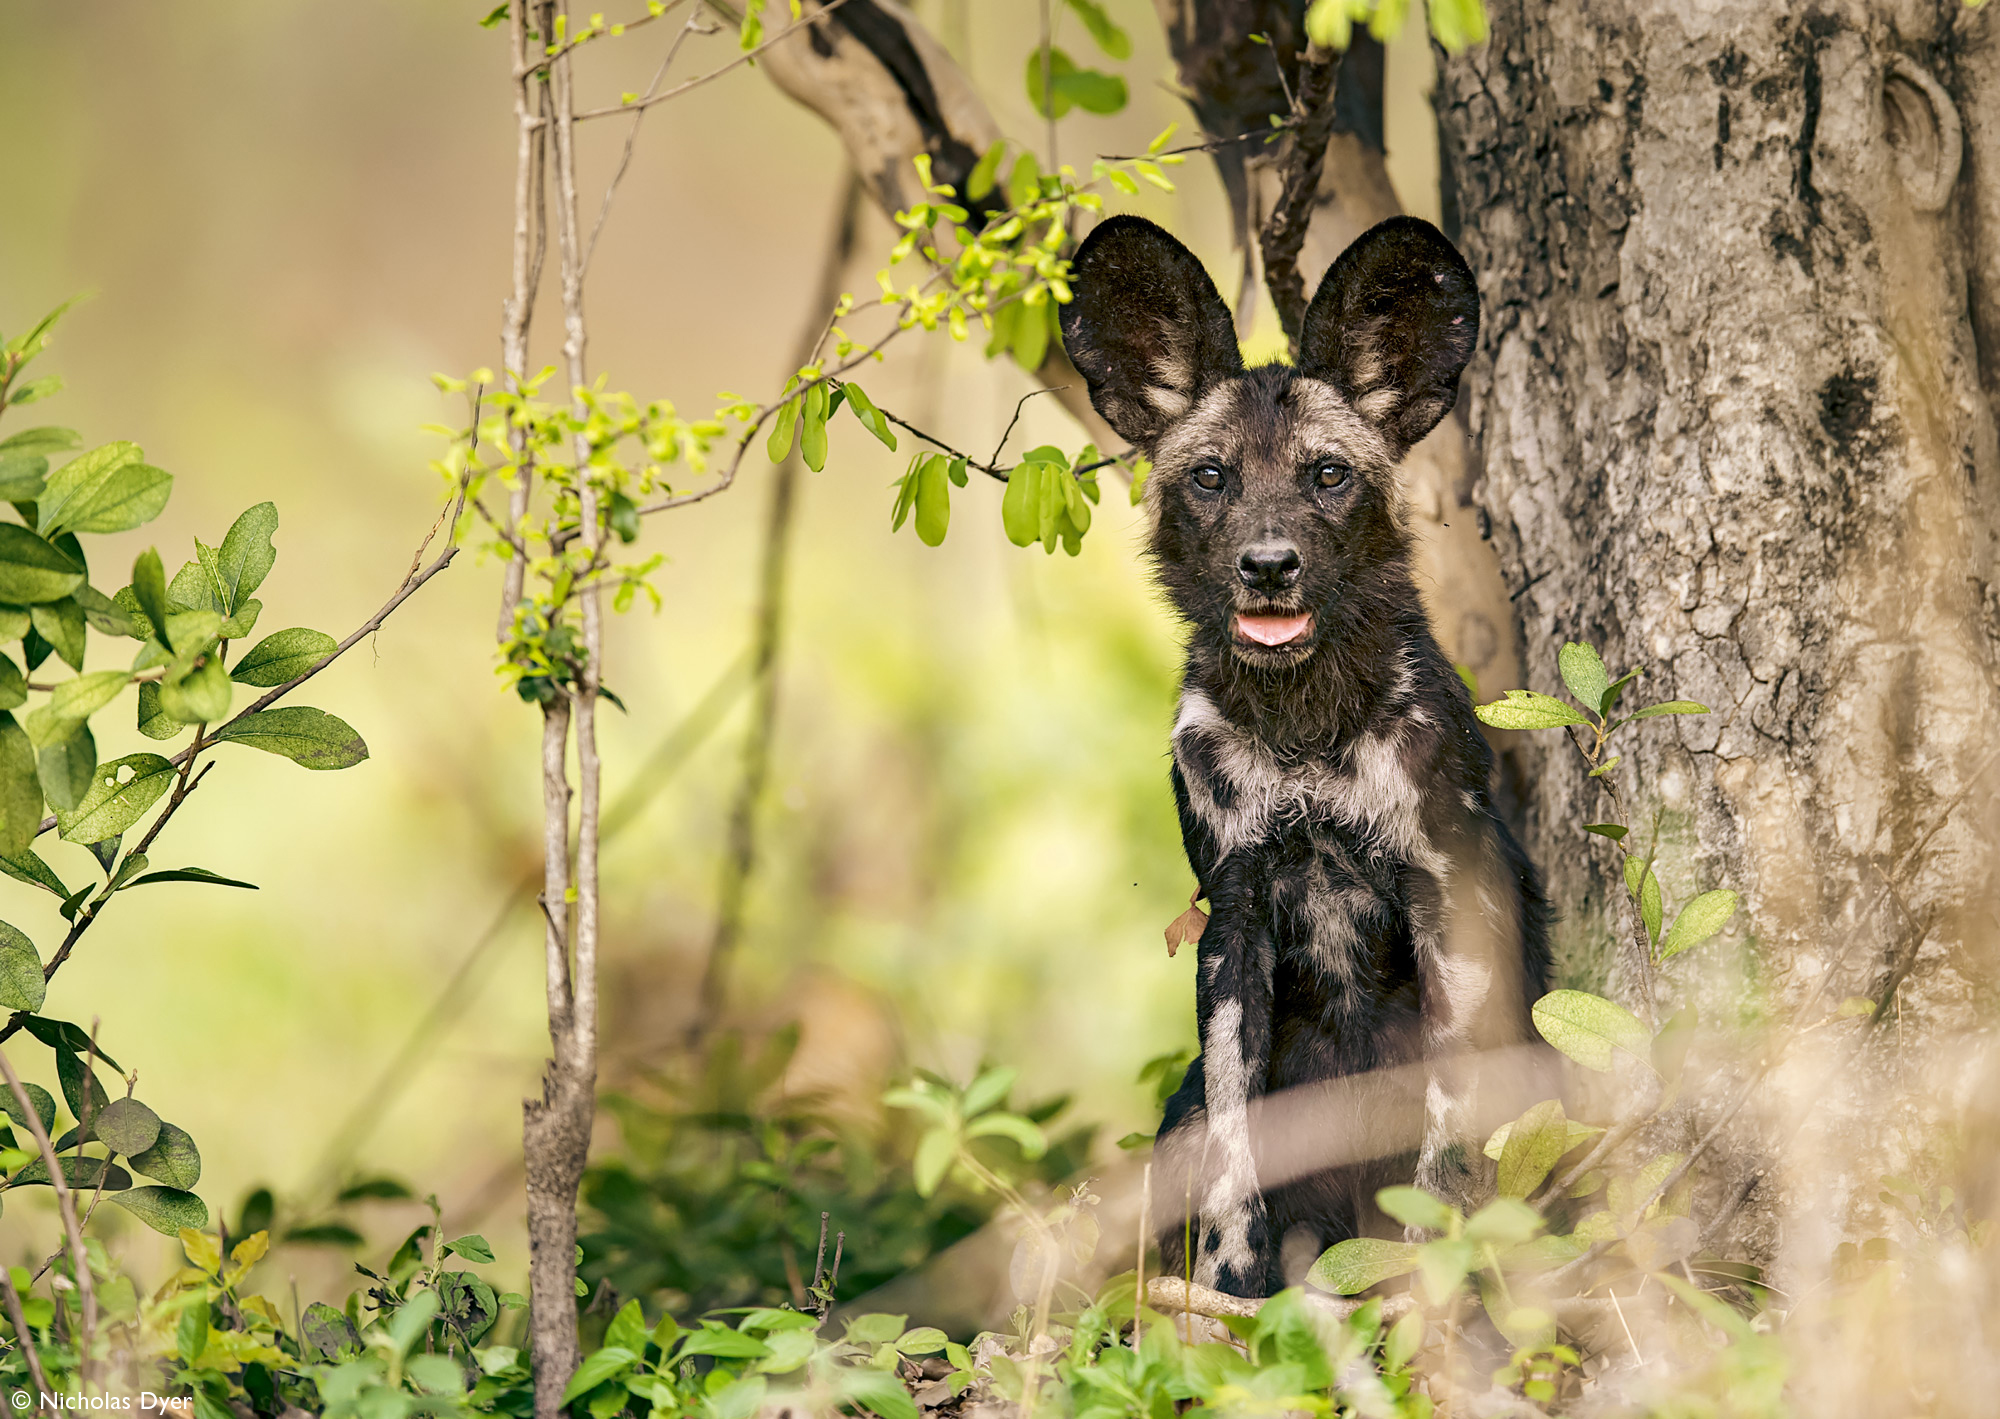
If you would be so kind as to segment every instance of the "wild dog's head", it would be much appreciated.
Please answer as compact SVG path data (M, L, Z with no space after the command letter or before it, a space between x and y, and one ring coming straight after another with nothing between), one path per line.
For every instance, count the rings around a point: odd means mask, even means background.
M1298 364L1244 368L1229 312L1197 258L1165 231L1142 219L1119 215L1096 227L1074 258L1073 300L1060 311L1065 348L1088 383L1092 403L1118 433L1152 458L1153 548L1165 585L1183 615L1253 668L1296 666L1358 617L1380 615L1385 568L1400 563L1406 547L1394 470L1407 451L1449 413L1477 335L1478 303L1471 271L1442 233L1416 218L1396 217L1366 232L1333 264L1305 315Z

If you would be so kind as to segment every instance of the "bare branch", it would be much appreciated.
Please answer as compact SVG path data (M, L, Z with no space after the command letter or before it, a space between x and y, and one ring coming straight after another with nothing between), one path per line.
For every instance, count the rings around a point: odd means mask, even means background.
M1279 156L1278 167L1283 179L1280 195L1258 236L1266 282L1285 332L1296 350L1307 305L1303 279L1298 272L1298 258L1312 219L1327 145L1336 115L1334 99L1342 56L1311 44L1302 57L1299 86L1293 101L1292 119L1296 125Z
M774 34L752 49L714 70L678 85L671 89L631 103L585 111L574 115L575 122L639 111L670 100L739 68L806 26L815 22L817 15L808 15ZM838 9L847 0L827 0L818 13L823 14Z
M642 107L634 112L632 125L628 131L618 166L606 187L590 237L582 256L581 267L587 272L619 186L628 169L636 147L636 140L648 109ZM687 21L678 32L644 92L644 98L649 99L656 94L684 42L691 33L706 32L699 28L700 10L699 6L690 13Z

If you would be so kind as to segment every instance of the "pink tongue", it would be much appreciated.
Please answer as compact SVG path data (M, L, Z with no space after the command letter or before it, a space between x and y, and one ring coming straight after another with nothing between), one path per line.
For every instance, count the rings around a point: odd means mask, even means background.
M1253 616L1239 615L1236 619L1237 628L1246 638L1268 646L1281 645L1297 639L1305 634L1311 623L1310 613L1293 616Z

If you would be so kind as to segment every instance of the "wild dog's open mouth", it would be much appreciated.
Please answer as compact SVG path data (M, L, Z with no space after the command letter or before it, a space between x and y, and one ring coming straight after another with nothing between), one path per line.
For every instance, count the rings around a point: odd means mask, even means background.
M1235 634L1239 640L1245 640L1269 647L1285 646L1305 639L1313 627L1313 616L1307 612L1294 615L1263 615L1237 614L1234 619Z

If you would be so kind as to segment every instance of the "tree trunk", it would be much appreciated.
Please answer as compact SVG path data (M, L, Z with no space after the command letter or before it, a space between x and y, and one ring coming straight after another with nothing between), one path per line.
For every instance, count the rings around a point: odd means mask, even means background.
M1881 1028L1823 1030L1791 1044L1697 1196L1711 1220L1747 1189L1732 1241L1760 1259L1814 1268L1950 1097L1938 1083L1991 980L1993 811L1985 782L1994 699L1996 445L1978 354L2000 355L2000 327L1974 326L1968 292L2000 286L2000 224L1983 216L2000 191L1962 152L1960 111L1976 139L1996 119L1990 17L1950 1L1823 0L1811 7L1673 0L1492 0L1491 43L1442 64L1438 103L1458 237L1482 284L1482 348L1465 386L1483 511L1517 610L1528 686L1560 692L1555 653L1567 638L1595 642L1614 672L1644 663L1639 699L1694 698L1711 716L1643 721L1621 735L1637 840L1657 829L1669 913L1703 887L1736 887L1745 903L1725 937L1667 966L1658 985L1663 1011L1692 1000L1714 1025L1813 1024L1852 994L1894 997ZM1504 756L1525 792L1528 840L1556 906L1560 982L1638 997L1630 957L1618 959L1617 851L1580 833L1604 806L1567 743L1525 735ZM1719 1098L1690 1099L1688 1136L1715 1120Z

